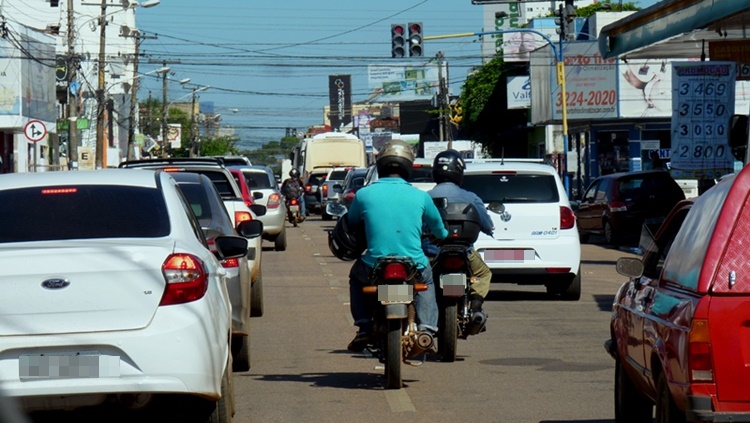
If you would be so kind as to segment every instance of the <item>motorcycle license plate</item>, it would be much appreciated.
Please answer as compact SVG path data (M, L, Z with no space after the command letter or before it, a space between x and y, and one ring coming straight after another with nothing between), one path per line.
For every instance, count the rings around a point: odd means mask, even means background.
M444 274L440 275L440 286L442 290L444 296L463 296L465 291L466 285L466 275L462 273L458 274Z
M299 205L290 205L289 208L290 211L294 213L299 212Z
M413 301L413 285L378 285L378 300L383 304L390 304L409 303Z

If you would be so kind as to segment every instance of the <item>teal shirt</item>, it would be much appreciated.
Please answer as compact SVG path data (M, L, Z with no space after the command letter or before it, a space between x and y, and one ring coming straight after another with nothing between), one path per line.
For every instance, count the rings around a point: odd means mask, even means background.
M437 239L443 239L448 236L448 232L432 199L426 192L414 187L399 177L386 177L378 180L374 183L361 189L357 192L348 212L349 224L356 225L364 220L368 248L363 258L366 264L373 266L377 258L392 255L411 257L421 268L430 265L422 249L421 244L423 221Z

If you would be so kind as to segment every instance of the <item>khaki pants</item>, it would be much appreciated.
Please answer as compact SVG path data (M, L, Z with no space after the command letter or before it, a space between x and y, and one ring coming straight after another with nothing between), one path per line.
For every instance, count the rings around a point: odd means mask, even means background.
M471 294L475 294L479 295L483 298L485 298L489 292L492 275L491 271L476 250L472 248L468 257L469 261L469 267L473 276L472 281L473 282L470 287Z

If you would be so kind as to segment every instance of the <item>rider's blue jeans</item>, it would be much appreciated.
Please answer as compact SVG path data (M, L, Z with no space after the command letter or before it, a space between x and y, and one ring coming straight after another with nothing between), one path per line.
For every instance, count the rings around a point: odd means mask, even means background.
M374 308L377 302L376 295L362 293L362 287L368 285L372 268L364 263L361 258L356 260L350 271L349 277L350 293L350 308L354 323L362 331L368 332L372 330L372 319ZM418 329L422 331L426 330L437 334L438 326L438 310L431 268L427 265L422 271L422 283L427 284L427 290L415 293L415 306Z

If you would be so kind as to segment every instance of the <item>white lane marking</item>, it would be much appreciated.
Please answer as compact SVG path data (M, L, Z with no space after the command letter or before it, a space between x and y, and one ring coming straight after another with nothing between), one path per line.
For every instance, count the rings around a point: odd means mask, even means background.
M387 401L390 407L393 412L416 412L416 409L405 389L400 389L398 390L385 390L385 396Z

